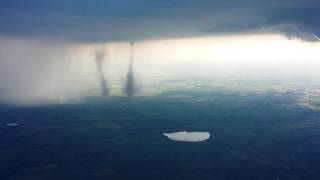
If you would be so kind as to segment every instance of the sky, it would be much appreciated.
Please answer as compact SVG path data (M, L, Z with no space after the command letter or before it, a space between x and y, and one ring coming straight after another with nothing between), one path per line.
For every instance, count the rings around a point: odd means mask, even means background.
M258 32L262 33L271 32L275 32L282 33L289 37L299 37L309 41L315 41L313 34L319 34L320 28L320 12L318 9L320 6L320 0L230 0L228 1L222 0L109 0L27 0L0 0L0 36L13 37L38 38L45 39L49 38L75 42L93 42L122 41L175 38L180 37L205 36L212 34L218 34Z
M109 95L121 95L123 88L127 83L130 54L130 42L135 41L132 76L138 87L143 92L149 87L156 87L154 83L166 79L172 79L182 77L201 77L202 79L221 76L228 76L235 77L244 76L251 77L263 75L271 77L289 75L293 77L308 77L315 79L320 75L318 70L320 57L319 52L320 21L319 0L228 0L103 0L0 0L0 103L19 104L35 104L62 103L82 97L84 92L91 92L94 88L98 93L100 80L105 79ZM101 53L103 58L98 65L96 57L97 52Z

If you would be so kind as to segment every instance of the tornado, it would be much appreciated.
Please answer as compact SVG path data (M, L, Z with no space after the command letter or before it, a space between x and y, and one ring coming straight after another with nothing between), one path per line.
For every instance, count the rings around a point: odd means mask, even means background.
M97 50L95 53L95 58L98 71L100 78L101 94L103 96L108 96L109 94L109 90L106 78L103 71L103 63L105 59L105 55L104 48L101 50Z
M130 52L129 63L127 76L125 84L124 90L123 90L125 94L129 97L131 97L135 95L136 91L135 80L134 81L133 65L134 49L134 44L132 41L130 44Z

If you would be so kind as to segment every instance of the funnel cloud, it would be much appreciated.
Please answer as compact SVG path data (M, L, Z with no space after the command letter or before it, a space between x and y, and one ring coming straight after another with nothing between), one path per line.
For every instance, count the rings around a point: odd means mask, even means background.
M133 65L134 47L134 43L130 43L130 52L129 65L128 69L127 78L125 83L124 92L126 95L130 97L135 95L136 91L136 87L134 78Z
M103 63L105 59L105 55L104 48L101 50L99 50L95 52L95 57L96 63L100 78L101 91L101 95L104 96L108 96L109 94L109 89L106 78L103 71Z

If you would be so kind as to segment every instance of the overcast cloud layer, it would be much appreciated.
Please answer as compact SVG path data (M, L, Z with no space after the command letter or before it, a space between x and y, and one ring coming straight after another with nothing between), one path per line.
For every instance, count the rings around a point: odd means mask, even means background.
M279 32L283 33L289 37L297 36L306 40L312 41L317 39L312 34L319 35L320 27L320 12L318 9L320 6L320 0L228 0L118 0L27 0L0 0L0 36L21 37L52 38L76 42L126 41L135 40L201 36L212 34L239 33L248 32Z
M290 47L276 39L278 49L272 49L274 45L264 46L262 41L266 42L266 38L261 37L260 52L255 45L249 44L247 51L240 45L232 46L233 39L238 42L239 38L223 39L230 47L217 46L222 40L207 38L206 36L234 34L242 40L249 40L244 36L237 35L244 33L281 33L289 38L297 37L307 41L318 41L320 36L320 10L320 0L144 0L0 0L0 103L25 104L40 104L68 102L78 99L90 93L95 94L95 90L99 89L99 83L102 78L102 90L106 96L109 86L111 95L118 95L124 85L125 92L130 96L134 86L133 75L141 71L144 77L157 77L157 71L161 76L166 77L163 71L167 70L168 74L174 72L178 78L180 69L187 68L182 74L204 74L208 76L217 76L219 70L236 74L237 70L232 68L240 65L239 61L232 61L239 58L244 67L252 65L252 69L256 69L268 62L266 66L277 72L289 72L287 66L300 67L302 72L313 77L320 77L313 71L318 72L318 50L312 49L317 47L316 43L311 44L299 41L299 48L294 48L297 41L292 41ZM129 41L181 38L190 39L180 41L144 42L137 43L134 69L127 70L129 59ZM97 69L96 53L105 43L108 47L105 58L99 60ZM201 66L201 58L210 61L215 69L208 69L209 74L204 71L209 65ZM203 36L208 40L191 41L191 37ZM294 68L289 71L296 75L298 71ZM242 68L237 73L242 74L246 68ZM120 43L108 43L115 41L125 41ZM264 49L268 49L270 53L266 55ZM243 56L229 56L238 53ZM208 41L218 43L211 45ZM251 62L243 62L251 58ZM170 59L170 65L165 65ZM152 72L147 76L146 71ZM284 67L281 62L287 63ZM295 64L291 62L298 59ZM275 64L280 66L275 69ZM98 73L102 74L99 79ZM150 62L160 62L154 64ZM264 74L259 72L254 74Z

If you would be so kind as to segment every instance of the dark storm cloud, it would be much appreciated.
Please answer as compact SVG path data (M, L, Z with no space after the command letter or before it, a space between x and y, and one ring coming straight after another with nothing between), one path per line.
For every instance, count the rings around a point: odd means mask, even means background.
M64 40L93 42L102 41L125 41L145 39L169 38L195 36L201 36L213 33L217 34L251 32L278 32L283 33L289 37L300 37L306 40L314 40L313 33L319 33L320 25L320 21L316 18L320 17L320 11L316 9L320 6L320 0L231 0L227 1L219 0L107 0L29 0L0 0L0 35L4 36L25 37L50 38L59 38Z

